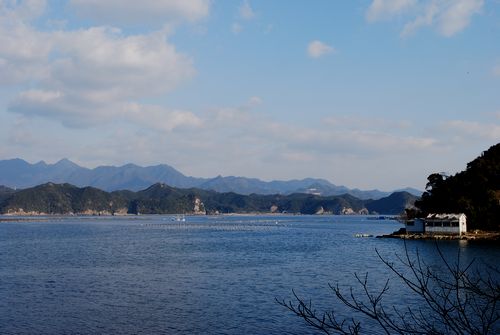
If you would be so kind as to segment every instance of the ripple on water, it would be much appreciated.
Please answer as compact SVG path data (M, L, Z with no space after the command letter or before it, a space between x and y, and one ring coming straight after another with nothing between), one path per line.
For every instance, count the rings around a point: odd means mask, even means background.
M369 221L362 217L303 216L243 217L187 217L186 222L173 222L170 217L145 216L134 218L84 218L60 219L56 221L1 223L0 231L0 334L85 334L108 333L131 334L276 334L288 333L305 334L312 332L302 322L276 303L275 298L291 299L292 288L301 296L317 302L319 308L331 308L332 300L326 298L329 283L347 287L353 283L353 274L369 272L374 284L382 284L387 276L387 269L382 266L375 253L375 247L385 256L402 250L402 241L371 238L355 239L355 233L384 234L400 228L392 221ZM499 257L499 250L488 250L488 254ZM400 303L398 297L389 303ZM467 245L466 252L475 253Z

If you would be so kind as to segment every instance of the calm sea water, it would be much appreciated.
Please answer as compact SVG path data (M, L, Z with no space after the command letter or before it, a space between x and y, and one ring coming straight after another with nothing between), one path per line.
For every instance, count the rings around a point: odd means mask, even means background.
M302 297L312 300L318 308L341 308L329 293L328 283L349 287L354 284L354 273L368 274L374 289L380 288L391 275L375 253L376 248L387 259L404 252L403 241L394 239L356 238L355 233L378 235L389 233L401 227L394 221L376 221L363 217L337 216L257 216L187 217L186 222L176 222L169 216L141 216L137 217L75 218L51 218L33 222L0 222L0 334L7 334L302 334L311 332L302 321L276 303L275 299L292 299L292 288ZM460 248L462 260L475 258L496 264L500 254L498 246L451 241L439 244L445 253L454 256ZM386 305L403 306L411 302L411 298L402 298L402 289L397 281L391 281L391 294L386 299ZM417 247L429 262L437 261L434 243L423 241L408 242L410 251Z

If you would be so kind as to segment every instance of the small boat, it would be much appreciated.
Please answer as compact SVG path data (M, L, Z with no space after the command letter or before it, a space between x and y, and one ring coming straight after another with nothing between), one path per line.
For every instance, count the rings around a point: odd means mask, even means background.
M373 237L373 235L364 233L358 233L354 235L354 237L359 238Z
M185 216L184 215L180 216L182 215L178 215L174 217L172 217L172 221L181 222L185 222L186 220Z

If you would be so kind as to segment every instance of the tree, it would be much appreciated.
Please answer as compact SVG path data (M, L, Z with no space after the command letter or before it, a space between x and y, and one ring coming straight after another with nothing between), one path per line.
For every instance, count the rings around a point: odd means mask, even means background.
M383 298L389 294L389 278L381 289L373 293L369 286L368 274L361 276L354 274L360 289L357 293L352 286L348 293L342 291L338 284L335 286L329 285L335 297L346 307L348 312L359 317L343 318L337 311L317 312L310 301L305 301L292 290L295 301L275 300L296 315L302 318L309 325L315 329L326 334L360 334L363 330L363 322L370 320L382 333L393 334L500 334L500 269L484 264L479 264L474 261L462 264L459 251L456 263L452 264L445 257L437 245L436 247L442 267L438 269L426 264L417 251L416 256L410 256L405 242L405 253L403 257L396 255L398 262L393 263L382 257L377 250L377 255L385 266L400 279L413 295L421 300L422 304L417 310L411 308L401 309L394 306L388 307L383 304Z
M468 230L480 229L481 230L500 231L499 219L500 213L500 143L491 147L469 163L464 171L451 176L446 176L442 173L434 173L429 176L425 191L422 195L421 199L415 202L415 206L419 209L421 217L431 213L465 213L467 217L467 224Z

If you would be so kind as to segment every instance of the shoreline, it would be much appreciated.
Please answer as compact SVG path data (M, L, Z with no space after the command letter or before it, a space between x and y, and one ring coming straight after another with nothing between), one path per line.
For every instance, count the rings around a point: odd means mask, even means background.
M57 221L67 219L96 219L100 218L105 219L115 218L140 219L144 219L148 217L164 217L180 215L191 216L200 216L215 217L219 216L234 217L239 217L260 216L264 217L297 216L340 216L344 217L355 216L362 216L374 222L381 220L379 215L352 215L324 214L279 213L230 213L208 214L141 214L121 214L117 215L107 214L98 214L94 215L90 214L37 214L27 215L26 213L22 215L4 214L0 214L0 223L17 222L40 222ZM404 239L405 240L425 240L444 241L446 240L495 242L500 243L500 232L492 231L479 231L469 232L461 235L413 233L412 234L396 231L389 234L376 236L376 238ZM387 215L384 220L395 221L391 215Z
M433 240L437 241L444 240L453 240L476 241L491 241L500 242L500 232L476 231L478 232L470 232L460 235L433 234L411 234L395 232L387 235L377 236L377 238L394 238L410 240Z
M151 214L147 213L143 214L134 214L128 213L124 214L96 213L75 213L61 214L39 213L12 213L0 214L0 222L4 221L21 220L37 220L45 218L50 219L57 218L100 217L106 218L115 217L132 217L155 216L174 216L178 215L193 216L209 216L213 217L222 216L238 216L242 217L251 216L328 216L355 217L367 217L370 221L396 220L396 216L392 215L384 215L382 219L379 214L370 214L366 215L358 214L334 214L330 213L318 214L290 213L253 212L243 213L212 213L208 214L202 213L171 213Z

